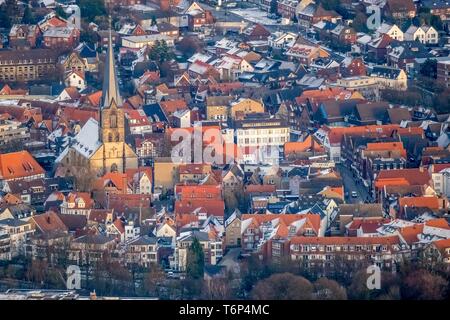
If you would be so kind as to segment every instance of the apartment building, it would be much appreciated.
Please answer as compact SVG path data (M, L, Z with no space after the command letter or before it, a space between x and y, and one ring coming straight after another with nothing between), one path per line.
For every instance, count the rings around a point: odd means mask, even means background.
M230 96L208 96L206 100L206 108L207 120L213 120L225 122L228 120L229 106L234 97Z
M7 261L11 259L11 242L10 237L7 231L4 227L0 227L0 261L5 260Z
M26 127L22 127L20 122L12 120L6 119L0 119L0 146L15 142L19 143L27 141L30 137L30 132Z
M148 267L152 264L158 264L158 245L156 237L143 236L133 240L127 245L126 252L126 265L138 265L144 267Z
M14 51L10 50L0 51L0 81L12 82L19 81L30 81L46 79L52 79L56 74L56 69L58 53L50 49L32 49L30 50L20 50Z
M289 251L289 256L292 261L301 261L310 266L322 267L322 270L332 266L333 261L340 257L345 260L357 262L365 262L368 264L375 264L381 268L385 269L394 270L397 263L401 261L403 252L407 249L407 244L402 242L398 236L388 236L384 237L295 237L290 240Z
M450 58L449 60L439 61L438 60L437 67L437 80L448 88L449 86L450 88Z
M285 120L270 117L267 113L262 113L256 114L248 115L242 120L235 121L235 127L236 141L239 149L243 151L244 161L249 162L259 162L255 153L258 150L262 150L267 148L266 161L277 161L279 159L271 159L272 152L278 147L289 141L290 135L290 126ZM273 155L276 157L275 151Z

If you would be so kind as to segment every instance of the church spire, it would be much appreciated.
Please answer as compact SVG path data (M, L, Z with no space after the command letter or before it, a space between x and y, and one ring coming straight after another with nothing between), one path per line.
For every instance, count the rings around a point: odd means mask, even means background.
M112 40L112 36L111 15L109 18L110 23L108 44L108 48L106 57L103 84L103 95L102 108L109 108L113 99L118 106L122 105L121 99L117 82L117 77L116 73L114 57Z

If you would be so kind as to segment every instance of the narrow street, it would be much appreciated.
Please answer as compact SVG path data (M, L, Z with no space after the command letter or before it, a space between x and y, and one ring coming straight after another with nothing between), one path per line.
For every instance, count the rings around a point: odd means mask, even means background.
M341 175L343 180L344 188L344 192L349 194L345 198L346 203L362 203L367 200L371 198L367 190L363 184L362 180L361 180L354 176L353 172L347 167L341 164L337 164L337 169ZM352 191L356 191L359 197L353 198L352 196Z

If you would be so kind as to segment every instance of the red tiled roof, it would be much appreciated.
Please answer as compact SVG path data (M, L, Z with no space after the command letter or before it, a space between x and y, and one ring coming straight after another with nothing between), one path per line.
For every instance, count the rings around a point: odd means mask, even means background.
M187 107L186 101L184 100L178 99L180 100L176 100L162 101L159 103L161 107L164 111L166 115L169 115L174 113L177 111L189 109Z
M151 182L153 182L152 168L148 167L140 167L136 168L127 168L125 172L129 180L129 181L133 181L136 175L140 173L141 175L145 173Z
M378 175L375 182L375 186L378 188L382 187L386 185L426 185L430 183L431 178L429 172L425 170L417 168L411 168L407 169L381 170Z
M222 194L221 185L176 185L175 190L176 194L179 195L181 200L197 199L201 198L206 199L213 199L222 200Z
M94 110L76 108L72 107L62 107L61 110L62 110L61 114L61 118L67 121L79 121L80 125L84 125L90 118L93 118L97 120L99 119L99 112Z
M93 106L100 106L101 101L102 97L102 91L97 91L97 92L87 95L86 97L89 103Z
M423 129L419 127L413 127L403 128L398 125L394 124L388 125L371 125L365 126L343 127L333 127L329 128L325 126L324 127L328 132L328 137L331 144L340 144L344 134L351 135L366 135L387 136L391 136L395 132L402 135L419 134L423 135Z
M69 97L73 100L79 99L81 95L76 87L68 87L63 90L69 95Z
M449 169L450 167L450 163L445 163L441 164L433 164L431 165L432 173L438 173L442 171L442 170Z
M367 147L366 150L369 151L388 151L397 150L401 151L401 155L406 158L406 151L403 146L403 142L377 142L375 143L367 143Z
M293 237L291 240L291 244L305 244L328 245L378 245L376 244L385 245L392 245L401 243L398 236L388 236L386 237Z
M113 172L109 172L102 177L98 179L95 185L98 190L103 190L107 181L111 181L112 184L116 187L118 191L124 191L124 190L129 188L128 176L124 173Z
M36 226L41 232L46 233L60 231L67 232L68 230L67 228L59 216L59 215L54 212L50 211L40 215L36 215L31 218L33 222L37 225Z
M356 230L360 228L361 228L364 233L376 233L376 231L379 227L385 223L389 222L389 220L381 218L382 217L375 217L371 218L359 219L354 219L350 225L349 224L348 230Z
M114 225L121 234L123 234L125 231L124 224L121 219L116 219L113 223Z
M184 164L179 166L179 173L182 174L203 174L207 173L211 171L211 165L207 164Z
M94 202L89 193L85 192L71 192L67 195L66 200L66 202L71 203L76 203L77 198L78 199L82 199L85 204L85 207L82 209L88 209L92 207Z
M448 239L438 240L433 242L433 243L439 251L443 252L448 248L450 248L450 238Z
M419 241L418 236L418 235L422 233L424 225L422 224L415 224L415 225L402 228L400 231L400 233L403 239L410 245L414 243Z
M28 151L18 151L20 152L15 152L3 154L0 154L0 179L17 179L37 175L41 175L45 173L44 169L41 167Z
M89 221L92 221L97 223L101 223L103 224L107 222L108 216L112 217L113 212L111 211L113 210L97 209L92 209L89 213Z
M250 193L272 193L276 191L276 186L274 185L255 185L252 184L245 186L245 193L249 194Z
M306 141L298 142L288 142L284 144L284 152L286 156L292 153L297 153L304 152L310 150L318 151L319 152L324 151L324 148L317 142L309 135L305 140Z
M148 118L142 110L128 109L125 111L127 116L129 126L131 127L144 126L149 126L150 124L150 120L149 122Z
M188 199L176 201L175 206L175 214L189 214L198 209L204 209L208 215L223 216L225 207L223 200L211 199Z
M254 227L259 227L262 223L269 222L276 219L279 219L279 223L283 224L287 226L292 224L292 223L306 218L306 221L302 228L308 227L311 228L318 234L320 227L320 215L316 214L294 214L296 215L286 214L244 214L240 217L242 221L249 219L252 219L251 224Z
M440 228L450 230L449 224L445 218L438 218L440 219L435 219L425 222L425 225L431 227Z
M422 196L420 197L403 197L399 198L399 205L402 207L408 206L409 207L419 207L433 209L439 209L440 207L439 198L434 196Z

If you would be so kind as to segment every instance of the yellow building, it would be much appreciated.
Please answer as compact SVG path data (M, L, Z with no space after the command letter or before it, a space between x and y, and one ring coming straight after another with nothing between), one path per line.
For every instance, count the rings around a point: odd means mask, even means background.
M211 120L222 121L226 122L228 118L229 109L229 105L233 98L232 96L208 96L206 102L206 106L207 120Z
M247 114L256 113L263 113L264 111L264 106L261 101L259 101L247 98L242 98L238 100L238 101L231 104L230 113L232 119L240 118Z
M178 182L179 172L178 167L179 169L180 164L172 161L170 157L164 158L156 158L154 164L154 184L155 190L161 191L165 191L172 188Z

